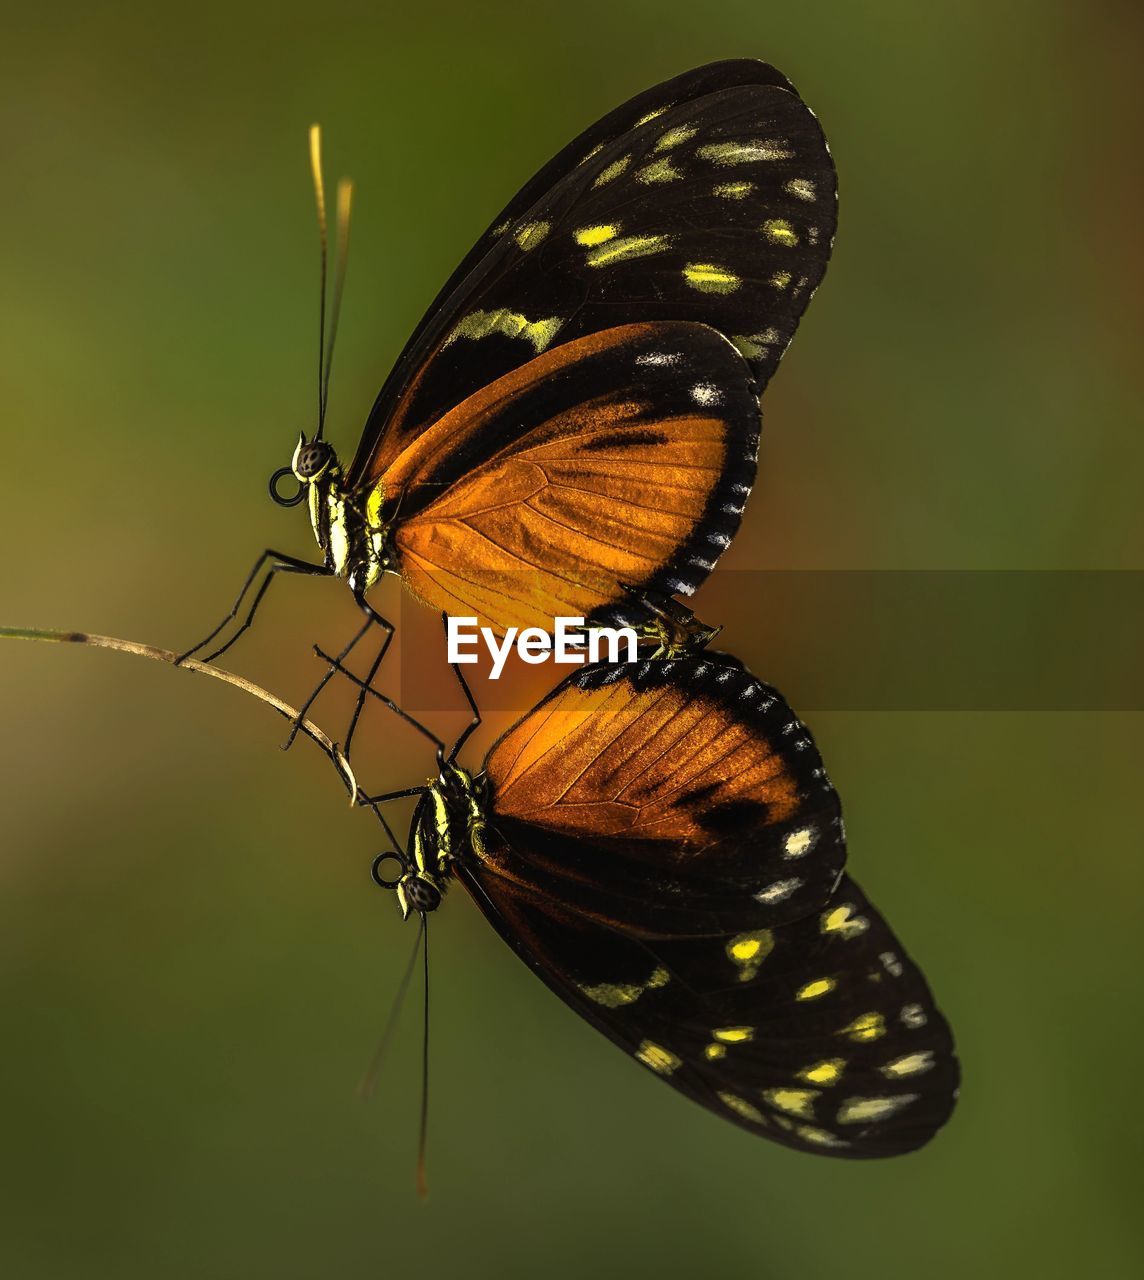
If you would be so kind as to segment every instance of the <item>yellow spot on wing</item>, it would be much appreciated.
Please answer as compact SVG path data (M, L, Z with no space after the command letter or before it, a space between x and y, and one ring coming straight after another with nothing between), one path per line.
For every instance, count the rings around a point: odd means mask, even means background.
M646 114L638 119L633 127L638 127L651 121L664 114L669 108L669 106L664 106L656 109Z
M670 149L692 138L698 131L695 127L683 125L668 130L657 139L653 150L661 151Z
M756 161L772 161L792 158L794 154L781 140L773 139L717 143L701 146L697 152L700 157L721 166L748 163Z
M854 1097L843 1102L839 1109L837 1118L839 1123L846 1124L876 1121L887 1118L903 1108L916 1099L917 1094L905 1094L889 1097Z
M852 904L844 904L822 914L820 928L823 933L837 933L844 939L848 940L861 935L869 928L869 921L864 917L856 915Z
M814 1112L813 1108L815 1100L820 1096L818 1090L808 1089L801 1090L797 1089L774 1088L762 1091L764 1099L773 1106L790 1114L807 1118L813 1118Z
M594 246L615 238L619 231L619 226L615 224L600 224L579 229L573 234L577 243L586 247Z
M717 1095L726 1106L740 1116L757 1123L765 1123L765 1118L758 1108L739 1096L726 1092L719 1091Z
M904 1078L922 1074L932 1069L935 1064L933 1052L926 1050L902 1056L888 1062L880 1068L881 1073L888 1078L893 1079Z
M801 1070L797 1074L798 1078L808 1083L819 1085L833 1085L840 1079L845 1065L845 1059L839 1058L821 1060Z
M705 1046L705 1055L710 1060L715 1060L723 1058L726 1054L727 1050L723 1045L715 1043L711 1043Z
M784 842L784 856L788 858L794 858L803 856L811 849L815 841L815 831L808 827L789 833ZM764 333L756 336L751 340L765 343L779 340L775 330L768 330Z
M900 1012L900 1018L904 1025L911 1029L915 1029L925 1025L927 1021L926 1013L920 1004L914 1003L903 1006Z
M668 971L661 966L656 968L646 983L608 983L580 986L581 992L596 1003L607 1008L619 1008L632 1004L647 991L665 986L669 980Z
M772 328L755 335L733 335L731 341L746 359L758 359L768 354L768 346L781 342L781 336L778 330ZM811 841L809 832L803 831L788 837L784 847L784 858L800 857L810 847ZM789 852L792 847L802 852Z
M638 170L635 176L638 181L644 184L668 182L680 179L684 176L679 170L675 168L670 157L664 157Z
M830 1147L843 1147L850 1145L829 1132L812 1126L800 1125L795 1128L796 1134L804 1140L815 1145Z
M805 983L796 993L796 999L801 1001L817 999L834 989L837 984L833 978L822 978Z
M770 219L763 223L763 232L769 241L789 247L795 247L798 243L798 237L791 223L784 219Z
M783 188L790 194L805 201L813 201L816 196L815 184L810 180L799 178L790 179Z
M726 954L731 961L739 967L739 981L748 981L754 978L762 964L773 948L774 944L774 936L770 930L762 930L736 935L726 945Z
M626 170L630 162L630 157L624 156L608 166L597 176L592 185L594 190L612 181Z
M689 263L684 268L682 273L685 280L690 286L700 291L725 294L735 291L741 284L740 278L732 272L718 265L706 263Z
M563 323L563 318L556 316L530 322L523 314L512 312L507 307L490 311L476 310L463 318L454 328L446 341L446 345L459 338L478 340L496 333L512 338L521 338L531 343L538 354L550 344Z
M523 224L515 234L514 238L521 249L527 251L539 244L548 234L551 229L551 223L544 221L538 221Z
M728 1043L739 1043L750 1041L754 1034L754 1029L750 1027L730 1027L726 1028L715 1029L712 1033L716 1039Z
M754 189L754 184L746 181L717 184L712 191L717 197L729 199L745 199Z
M791 272L783 270L777 271L770 277L770 283L777 289L784 289L788 287L793 277Z
M644 1040L636 1052L635 1057L651 1069L659 1074L668 1075L674 1072L681 1064L681 1059L672 1052L649 1040Z
M885 1023L883 1015L877 1012L869 1012L858 1016L850 1023L841 1029L840 1034L845 1035L855 1042L866 1042L874 1040L882 1036L885 1032Z
M671 245L671 237L663 235L654 236L632 236L611 240L604 244L591 248L585 257L589 266L604 266L613 262L645 256L666 250Z

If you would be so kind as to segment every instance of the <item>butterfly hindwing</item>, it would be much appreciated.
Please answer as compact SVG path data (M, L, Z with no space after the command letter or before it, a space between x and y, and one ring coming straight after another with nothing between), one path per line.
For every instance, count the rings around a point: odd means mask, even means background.
M710 937L640 937L580 914L526 880L505 878L482 858L458 864L458 875L505 940L568 1005L653 1073L695 1101L738 1125L796 1149L851 1158L897 1155L925 1144L946 1121L955 1102L959 1073L950 1032L923 978L883 919L852 880L843 878L832 898L798 921Z
M382 474L416 435L482 387L552 347L607 328L652 320L689 320L716 328L739 345L761 389L773 371L825 269L835 225L835 177L826 143L813 115L781 75L761 62L716 63L656 87L609 115L568 146L523 189L459 268L420 325L378 398L347 478L352 486L366 486Z
M814 910L829 898L845 862L840 806L810 735L777 691L759 681L728 655L712 653L666 661L597 664L577 670L493 746L484 765L489 821L502 838L487 854L495 874L525 880L547 895L589 916L647 935L715 935L783 923Z
M606 330L549 351L478 392L413 441L380 480L387 501L399 511L393 538L403 577L415 594L436 608L459 614L477 611L482 625L550 627L554 616L637 622L633 593L691 593L735 533L754 476L759 416L751 374L739 353L722 336L700 325L662 322Z

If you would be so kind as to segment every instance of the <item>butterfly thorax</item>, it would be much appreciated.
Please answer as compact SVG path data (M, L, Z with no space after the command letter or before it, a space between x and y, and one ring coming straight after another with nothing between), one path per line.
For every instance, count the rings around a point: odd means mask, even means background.
M393 565L388 526L380 518L385 491L380 484L363 493L346 488L343 470L334 449L323 441L306 442L303 438L296 449L292 465L296 478L305 486L311 523L315 538L329 568L347 581L354 593L363 593L373 586Z
M456 765L448 762L421 798L413 816L410 844L412 864L397 886L398 899L405 917L411 911L428 912L439 906L452 874L452 864L470 849L479 846L485 823L482 800L483 788L481 782Z

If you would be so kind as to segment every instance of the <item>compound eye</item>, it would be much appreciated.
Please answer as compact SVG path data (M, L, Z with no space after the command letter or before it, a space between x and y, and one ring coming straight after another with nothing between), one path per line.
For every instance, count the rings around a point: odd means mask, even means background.
M300 478L309 479L319 474L328 463L330 456L330 448L323 443L315 442L305 446L300 450L297 462L297 473Z
M411 909L421 913L433 911L440 905L441 899L440 892L429 882L418 877L410 877L405 883L404 887L406 900Z

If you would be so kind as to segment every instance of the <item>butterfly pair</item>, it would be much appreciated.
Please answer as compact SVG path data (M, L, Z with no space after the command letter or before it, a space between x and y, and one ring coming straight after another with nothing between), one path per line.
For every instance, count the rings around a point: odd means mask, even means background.
M594 624L631 626L655 641L659 624L647 597L690 594L706 577L737 530L756 471L760 397L825 269L836 222L834 169L818 122L783 76L762 62L731 61L700 68L645 92L600 120L555 157L509 203L447 282L401 354L370 413L356 455L346 468L323 436L331 353L319 361L319 425L314 439L300 438L290 466L274 474L271 493L284 505L306 500L322 559L317 565L269 548L259 558L227 619L185 657L211 644L254 591L244 622L214 659L248 626L275 573L338 575L348 583L366 621L339 656L345 658L375 624L384 631L371 679L393 630L365 597L383 574L397 574L419 600L494 628L551 626L555 616L584 617ZM316 148L313 163L323 228L325 203ZM350 194L342 187L338 200L346 226ZM292 476L299 489L283 495L279 484Z
M366 621L329 667L328 678L374 625L385 635L360 690L345 750L393 630L365 596L385 573L396 574L425 603L503 631L570 616L637 629L667 660L579 670L498 742L475 778L442 752L439 778L423 789L397 877L376 876L424 919L457 877L510 945L569 1005L671 1085L735 1122L804 1150L851 1156L892 1154L921 1145L950 1113L958 1074L949 1033L915 967L844 870L840 809L810 738L780 697L724 655L678 655L708 634L671 597L692 594L734 536L756 473L760 397L825 269L835 227L835 174L819 124L786 79L765 63L714 63L650 90L605 117L556 156L507 206L443 288L383 386L348 468L323 438L331 353L319 360L319 430L271 480L271 494L284 506L307 500L321 564L269 550L257 561L230 619L264 572L236 638L249 624L275 573L285 571L344 577ZM338 197L346 227L348 187Z

